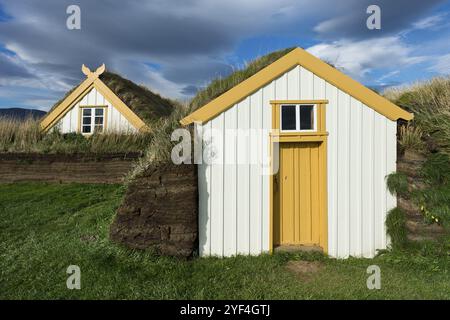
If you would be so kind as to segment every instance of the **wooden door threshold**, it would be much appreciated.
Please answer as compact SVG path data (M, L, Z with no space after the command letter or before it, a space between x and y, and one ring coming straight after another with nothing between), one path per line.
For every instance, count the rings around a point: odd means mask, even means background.
M300 252L319 252L323 253L323 249L319 246L315 245L282 245L278 246L274 246L274 252L287 252L291 253Z

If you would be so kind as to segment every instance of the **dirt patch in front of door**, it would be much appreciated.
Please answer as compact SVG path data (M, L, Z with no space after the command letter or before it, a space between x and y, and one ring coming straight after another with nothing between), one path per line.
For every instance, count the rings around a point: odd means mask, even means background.
M286 269L294 274L302 280L306 282L312 280L317 273L321 271L324 267L324 266L322 262L314 261L289 261L286 265Z

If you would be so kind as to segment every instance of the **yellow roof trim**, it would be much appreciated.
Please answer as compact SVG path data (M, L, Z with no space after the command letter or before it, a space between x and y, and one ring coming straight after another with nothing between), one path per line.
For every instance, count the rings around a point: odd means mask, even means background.
M391 120L397 120L400 118L408 121L413 119L413 114L408 112L336 69L302 49L296 47L295 49L229 90L184 118L179 122L183 125L187 125L195 122L206 122L218 115L257 90L294 67L300 65L360 101Z
M83 65L81 70L88 77L53 110L42 119L40 124L43 131L48 131L58 121L88 92L93 88L95 88L117 109L122 113L129 122L139 130L149 130L149 128L142 119L141 119L102 81L98 78L100 74L104 72L105 68L104 64L94 72L91 72L88 68Z
M63 117L70 108L69 107L74 104L72 103L77 101L77 98L82 97L84 93L92 88L93 79L88 78L84 81L70 94L54 109L43 118L40 123L41 127L44 131L48 131L55 123Z
M127 120L136 128L139 130L145 131L149 130L149 128L142 119L135 114L108 86L102 81L98 78L93 82L94 86L113 106L124 115Z

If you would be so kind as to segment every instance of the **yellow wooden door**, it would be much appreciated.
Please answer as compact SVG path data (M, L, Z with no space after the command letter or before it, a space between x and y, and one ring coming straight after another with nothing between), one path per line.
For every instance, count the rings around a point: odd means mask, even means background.
M320 142L293 142L293 143L280 143L280 169L276 181L276 192L275 197L278 204L274 211L274 219L273 242L274 246L283 245L319 245L320 221L320 178L321 176L319 171L321 167L320 163L319 150Z

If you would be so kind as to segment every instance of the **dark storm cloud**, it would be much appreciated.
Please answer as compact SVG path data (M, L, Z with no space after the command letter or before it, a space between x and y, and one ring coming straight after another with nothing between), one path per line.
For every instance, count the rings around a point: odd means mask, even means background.
M190 94L214 77L227 75L232 70L225 62L225 57L231 53L242 40L255 36L290 36L309 38L319 35L322 39L331 40L342 38L361 38L395 32L410 25L440 1L436 0L389 1L355 0L338 1L334 0L224 1L204 0L159 0L147 1L129 0L125 1L107 0L100 1L84 0L79 1L67 0L54 1L48 0L34 1L30 0L12 1L0 0L0 6L9 19L0 23L0 43L15 53L33 74L23 71L21 77L39 77L48 86L57 82L73 86L83 78L79 68L83 63L94 69L103 62L108 68L128 76L133 80L160 89L162 93L173 97ZM372 32L366 28L366 7L371 4L380 4L382 12L382 32ZM75 3L81 7L81 30L67 30L66 25L66 7ZM159 65L158 70L148 70L148 64ZM8 70L0 60L0 68ZM20 73L11 69L9 73ZM2 72L0 79L5 77Z
M425 1L421 0L357 0L336 2L335 15L328 18L322 21L316 25L315 30L323 39L334 40L340 38L349 38L356 39L376 37L390 35L410 26L418 19L430 12L428 11L438 4L446 1L444 0L429 0ZM369 30L366 26L366 22L369 15L366 11L369 5L378 5L381 10L381 30Z
M66 25L66 9L73 1L22 1L18 3L6 2L3 7L15 18L7 23L0 24L0 41L8 46L8 49L17 52L33 68L46 74L58 74L64 77L64 81L69 84L74 84L81 78L80 67L82 63L94 68L105 62L109 68L118 68L121 59L133 60L137 63L153 62L162 64L165 77L171 81L192 83L207 78L226 69L223 64L208 62L208 55L219 55L223 52L231 49L235 42L233 26L225 27L211 16L197 10L198 1L155 1L151 2L133 1L122 2L114 1L76 1L81 9L81 30L67 30ZM177 64L180 68L177 73Z
M2 79L9 78L7 79L29 78L33 78L34 76L27 70L23 67L13 62L11 58L4 54L0 53L0 76Z
M78 83L80 79L80 72L81 68L68 68L67 65L61 64L56 64L45 62L41 62L37 63L31 63L30 65L34 68L42 70L46 70L47 73L60 75L60 80L70 85L74 85ZM97 63L90 64L94 66L100 65ZM88 62L84 64L90 65Z
M181 51L185 55L214 53L228 47L234 42L229 29L224 28L219 22L205 16L191 14L181 15L169 10L154 11L158 8L155 1L153 6L143 5L147 2L137 1L77 1L81 9L81 30L66 30L66 8L74 1L59 1L50 6L47 1L29 2L29 7L12 5L8 6L14 11L21 10L29 10L21 13L25 15L32 14L33 20L20 18L0 26L0 38L5 41L19 40L30 47L38 48L36 55L44 59L50 48L60 53L75 55L88 51L96 53L114 48L111 54L117 54L124 53L136 55L172 56L180 55ZM187 8L186 2L180 2Z
M205 58L196 59L194 58L185 64L180 61L175 61L167 63L161 70L164 77L171 81L184 83L188 83L195 79L202 79L209 82L213 78L227 75L233 71L231 66L222 62Z
M123 2L111 1L78 1L81 11L81 30L66 30L66 7L74 1L60 1L56 2L42 1L25 1L20 4L5 4L5 8L10 10L16 19L0 25L0 41L10 46L11 50L22 51L39 62L38 66L52 73L60 65L74 65L78 70L81 62L94 66L104 62L109 62L118 57L134 58L140 60L147 58L163 61L171 57L214 54L231 47L233 43L231 31L209 17L196 14L177 14L176 10L153 11L158 8L155 1L153 6L146 6L141 1L128 1L124 7ZM180 1L179 5L189 9L189 2ZM75 70L68 70L74 74ZM32 15L32 20L27 18ZM192 0L191 5L196 4Z
M191 96L195 95L198 91L200 89L196 86L192 85L188 85L188 86L183 87L181 91L184 95Z

